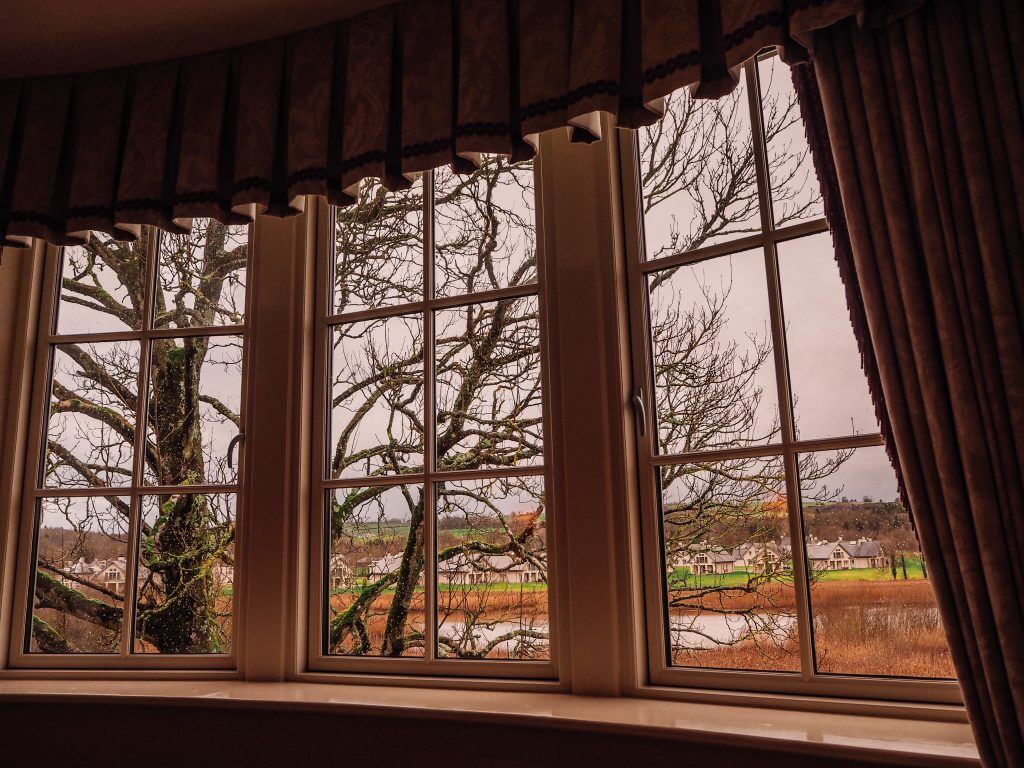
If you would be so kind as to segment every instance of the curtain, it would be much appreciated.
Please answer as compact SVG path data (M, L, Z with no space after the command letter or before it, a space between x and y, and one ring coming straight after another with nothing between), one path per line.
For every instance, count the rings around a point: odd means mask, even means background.
M503 153L517 160L531 157L538 132L569 125L578 141L599 139L597 111L612 113L620 126L639 127L659 118L661 98L680 87L691 85L698 96L718 97L735 87L737 66L766 46L778 46L789 62L804 58L814 32L851 17L860 26L885 25L924 0L404 0L350 19L263 42L181 59L77 75L0 81L0 244L17 246L36 236L57 244L79 243L92 230L132 239L147 224L180 233L196 215L241 224L259 213L284 216L300 212L304 194L325 195L335 204L346 204L362 178L379 177L389 189L404 188L415 173L449 163L458 171L472 170L478 153Z
M965 701L985 766L1011 768L1024 765L1024 56L1024 6L1017 0L935 1L883 29L863 30L845 22L815 35L813 61L852 250L853 278L859 289L898 460L932 578Z

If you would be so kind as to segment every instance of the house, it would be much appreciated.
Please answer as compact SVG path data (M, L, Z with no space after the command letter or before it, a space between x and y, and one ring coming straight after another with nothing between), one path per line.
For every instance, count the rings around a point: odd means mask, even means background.
M812 569L821 571L830 570L847 570L867 568L884 568L890 563L880 543L869 538L862 538L852 541L845 541L841 538L836 541L809 541L807 545L807 557Z
M354 581L355 572L342 554L332 554L329 561L328 571L329 589L334 590L345 589L351 586Z
M368 565L366 571L366 577L371 580L375 581L395 571L400 567L402 560L402 555L398 553L389 553L380 558L371 561Z
M461 553L438 564L437 580L439 584L455 584L459 585L505 583L518 584L543 582L545 578L542 570L538 565L507 554L494 555L475 553ZM376 580L396 571L401 566L402 556L396 553L391 553L373 561L367 569L368 578ZM335 588L335 570L332 562L331 580L332 588ZM339 582L347 565L338 568Z
M724 574L734 572L736 559L732 551L721 551L706 546L699 549L685 551L676 555L669 560L673 569L686 568L698 575Z
M460 553L438 565L437 581L442 584L480 584L503 583L520 584L541 582L544 580L542 571L536 564L505 554L496 555Z
M675 553L668 559L671 569L686 568L696 575L724 574L740 571L760 573L773 572L784 566L785 556L784 550L774 542L747 542L730 549L716 547L705 542L699 542L680 552Z
M93 578L99 569L99 565L95 561L87 562L84 557L80 557L77 561L63 567L62 569L67 576L61 576L61 582L68 586L74 587L79 580L93 581Z
M70 576L62 577L63 582L69 586L80 585L82 580L90 582L110 592L120 595L125 594L125 585L127 577L127 559L123 556L100 560L88 561L83 557L68 565L64 566L63 571ZM140 585L150 573L145 566L140 564L137 581Z
M779 544L772 541L767 542L745 543L740 545L733 551L735 568L742 568L748 572L761 573L772 573L781 569L785 569L788 556L788 551Z
M211 575L215 584L218 589L230 588L233 584L234 578L234 565L218 559L213 565L211 569Z

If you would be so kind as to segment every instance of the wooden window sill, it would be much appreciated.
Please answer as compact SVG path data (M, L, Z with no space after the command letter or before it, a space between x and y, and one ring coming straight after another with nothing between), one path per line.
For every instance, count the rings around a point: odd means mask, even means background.
M496 691L296 682L268 683L236 681L103 680L31 679L0 679L0 703L19 701L72 701L87 704L124 703L345 712L396 717L519 724L569 730L606 732L736 746L903 765L930 766L979 766L978 756L968 724L896 717L798 711L733 705L574 695L562 693Z

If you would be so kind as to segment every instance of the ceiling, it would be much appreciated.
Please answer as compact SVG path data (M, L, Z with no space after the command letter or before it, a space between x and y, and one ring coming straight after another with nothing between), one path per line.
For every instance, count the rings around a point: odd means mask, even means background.
M394 0L75 0L0 0L0 79L81 72L196 54L269 38L355 15Z

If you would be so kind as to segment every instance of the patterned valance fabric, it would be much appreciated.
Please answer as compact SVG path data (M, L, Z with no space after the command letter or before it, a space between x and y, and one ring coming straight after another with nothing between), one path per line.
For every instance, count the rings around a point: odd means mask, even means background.
M578 141L601 138L596 112L610 112L622 127L639 127L659 119L661 98L682 86L692 86L698 96L717 97L731 90L737 81L731 70L766 46L779 46L788 62L806 59L816 31L854 15L861 26L885 24L921 4L919 0L406 0L357 17L280 38L190 58L72 76L0 81L0 234L4 245L19 245L36 236L57 244L79 243L91 229L130 239L146 224L180 232L190 217L209 216L229 224L247 221L260 212L284 217L301 211L303 194L325 195L334 203L345 204L361 178L378 177L391 189L405 187L413 174L446 164L465 172L479 153L503 153L522 160L534 154L534 137L542 131L569 125Z

